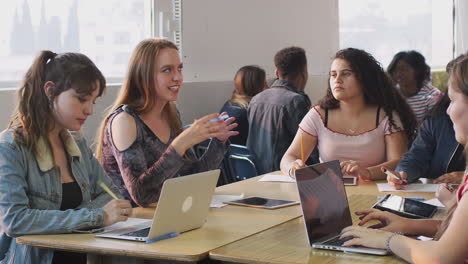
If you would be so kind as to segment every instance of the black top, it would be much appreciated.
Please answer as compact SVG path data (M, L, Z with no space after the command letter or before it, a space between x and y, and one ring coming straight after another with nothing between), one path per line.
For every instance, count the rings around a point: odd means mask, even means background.
M220 111L220 113L225 112L231 117L235 117L235 121L233 121L239 125L232 131L239 131L238 135L230 137L229 139L231 143L241 145L246 145L247 137L248 137L249 125L247 115L247 108L242 108L239 104L231 102L232 101L227 101L223 106Z
M62 183L62 200L60 208L60 210L74 209L79 206L82 202L82 195L81 190L79 186L75 180L74 182L64 183Z
M74 209L79 206L82 202L82 193L78 184L75 180L74 182L62 183L62 200L60 208L62 211L70 209ZM69 264L85 264L87 261L87 257L85 253L81 253L61 251L54 251L54 255L52 260L52 264L66 263Z

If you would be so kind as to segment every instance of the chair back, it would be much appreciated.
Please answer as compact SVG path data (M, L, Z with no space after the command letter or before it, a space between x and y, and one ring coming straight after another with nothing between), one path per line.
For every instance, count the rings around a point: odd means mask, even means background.
M239 181L251 178L257 176L258 174L254 163L248 155L239 155L231 154L229 157L229 162L231 166L233 175L233 177L235 181Z
M234 144L230 144L228 150L227 156L228 160L228 164L227 165L231 174L229 178L232 182L244 180L258 175L255 164L255 157L246 146Z

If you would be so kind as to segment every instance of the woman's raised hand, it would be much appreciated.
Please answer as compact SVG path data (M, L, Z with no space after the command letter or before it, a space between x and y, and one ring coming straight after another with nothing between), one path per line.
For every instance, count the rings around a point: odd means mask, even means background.
M225 120L219 120L211 121L221 115L217 113L213 113L196 120L178 136L173 140L172 145L181 156L184 154L187 149L210 138L215 137L222 141L227 140L231 136L239 134L237 131L232 131L232 129L236 127L238 123L231 123L236 119L232 117Z
M222 132L222 135L216 137L221 141L225 143L227 139L232 136L238 135L240 133L237 131L233 131L231 130L238 126L238 124L236 123L232 123L236 120L235 119L234 117L230 117L224 121L226 128L219 132ZM228 113L224 112L219 115L221 116L225 115Z

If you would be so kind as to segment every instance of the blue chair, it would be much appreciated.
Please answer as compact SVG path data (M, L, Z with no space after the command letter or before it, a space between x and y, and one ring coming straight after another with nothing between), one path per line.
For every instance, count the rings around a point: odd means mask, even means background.
M235 144L230 144L229 147L228 151L230 154L239 155L248 155L252 157L253 157L253 155L246 146Z
M248 155L238 155L233 154L229 155L229 162L231 167L232 177L235 181L239 181L247 179L254 177L258 175L254 162L250 159Z
M228 148L227 154L225 158L225 165L226 169L229 173L228 178L229 183L247 179L258 175L255 165L255 157L249 150L246 146L234 144L230 144Z

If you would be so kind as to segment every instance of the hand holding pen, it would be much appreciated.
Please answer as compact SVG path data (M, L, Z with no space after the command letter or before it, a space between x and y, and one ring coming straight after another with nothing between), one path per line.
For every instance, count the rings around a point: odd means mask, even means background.
M393 187L397 190L404 189L408 188L407 181L407 176L406 172L400 172L392 171L388 169L385 167L381 167L381 171L387 175L387 181L389 185Z
M298 133L296 136L300 134L300 159L298 159L292 162L291 165L291 166L288 171L288 176L294 179L295 179L295 171L306 166L305 161L304 142L304 137L301 131L298 131Z
M130 202L122 199L118 199L118 196L106 185L102 181L98 181L98 185L112 197L115 198L110 201L102 208L104 212L104 225L107 226L115 223L121 221L126 221L132 212L132 208Z

